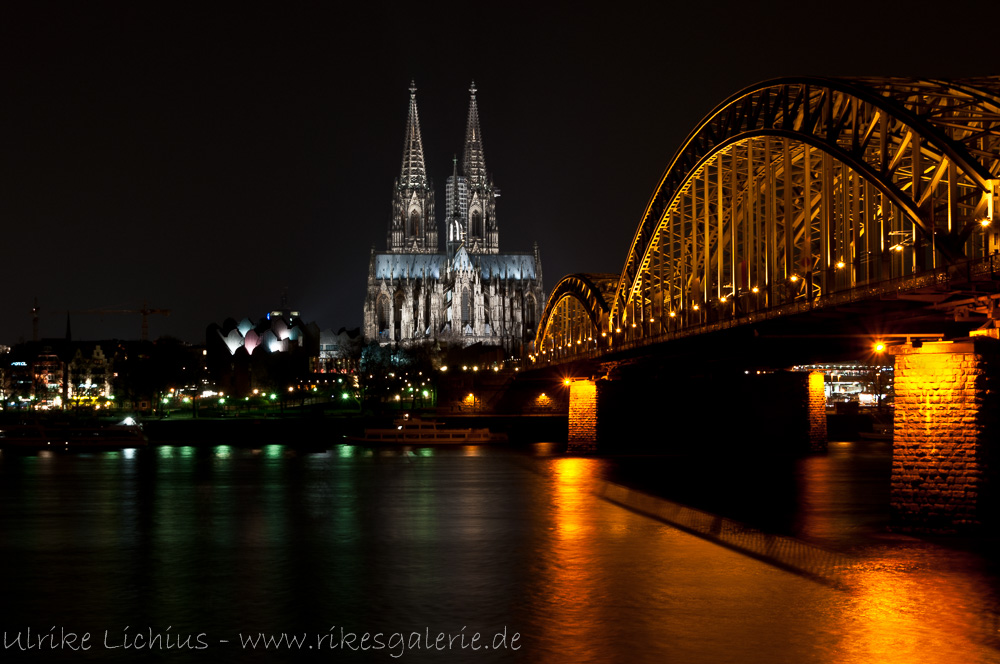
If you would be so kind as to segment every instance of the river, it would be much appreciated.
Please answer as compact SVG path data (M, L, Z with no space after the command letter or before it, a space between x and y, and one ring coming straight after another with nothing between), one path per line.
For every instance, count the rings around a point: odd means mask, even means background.
M0 455L0 553L5 657L28 661L299 661L305 658L341 661L579 662L1000 662L997 575L989 542L921 539L889 533L884 525L887 447L835 442L828 454L801 460L696 468L698 461L652 457L596 458L564 456L555 445L406 450L337 445L321 453L284 446L165 446L87 454Z

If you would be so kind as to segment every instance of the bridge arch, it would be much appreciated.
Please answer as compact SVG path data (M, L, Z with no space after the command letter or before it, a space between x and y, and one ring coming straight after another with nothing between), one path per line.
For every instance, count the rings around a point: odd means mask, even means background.
M634 339L674 331L689 325L749 316L778 306L829 301L849 292L907 279L959 261L978 258L997 249L995 215L1000 213L1000 77L955 82L880 78L785 78L754 85L723 102L694 129L672 159L646 209L630 247L601 331Z
M560 355L595 349L605 332L610 311L609 303L619 282L619 275L600 273L579 273L566 276L556 285L549 297L539 325L534 347L537 354Z

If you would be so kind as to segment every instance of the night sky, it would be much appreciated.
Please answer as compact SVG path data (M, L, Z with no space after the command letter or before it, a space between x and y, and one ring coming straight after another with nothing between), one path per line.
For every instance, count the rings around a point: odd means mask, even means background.
M0 344L30 339L33 297L42 305L41 336L63 336L67 310L166 308L172 315L150 317L151 333L203 344L205 326L228 318L257 317L279 306L283 290L304 319L332 329L360 326L370 247L384 251L393 183L401 162L410 79L415 79L427 167L435 183L439 228L443 228L444 182L463 144L470 82L475 79L487 166L502 192L497 211L502 251L528 250L539 242L546 292L566 273L619 271L646 204L674 152L694 125L722 100L761 80L788 75L884 75L954 77L999 73L980 21L996 19L992 3L941 5L934 16L915 11L915 3L692 3L690 8L646 10L628 3L540 6L505 3L351 3L316 4L297 8L210 3L197 10L173 3L30 3L0 12L0 211L4 241ZM140 316L79 314L71 319L74 339L138 338Z

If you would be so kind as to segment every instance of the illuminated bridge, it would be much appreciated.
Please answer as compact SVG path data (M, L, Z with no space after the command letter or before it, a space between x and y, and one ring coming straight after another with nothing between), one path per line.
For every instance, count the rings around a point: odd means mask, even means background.
M668 165L640 220L619 275L574 273L557 284L544 311L530 361L536 369L562 370L569 386L570 448L583 449L633 436L669 446L685 439L673 423L708 423L701 431L730 423L734 441L754 432L782 444L798 429L808 435L813 450L825 448L826 424L822 374L748 370L764 338L809 339L812 345L844 350L861 330L893 340L895 391L892 505L895 517L908 528L939 531L959 530L997 520L987 505L1000 506L1000 470L986 463L1000 440L1000 390L988 387L1000 379L997 324L1000 293L1000 77L949 81L890 78L784 78L751 86L721 103L692 130ZM649 421L665 423L649 435ZM719 361L717 349L731 354Z
M572 274L556 286L543 315L535 345L539 361L610 350L861 301L917 302L922 307L943 307L962 316L988 315L994 302L992 280L1000 270L995 214L1000 214L1000 78L954 81L866 78L791 78L766 82L741 91L715 108L690 134L671 161L643 214L619 275Z

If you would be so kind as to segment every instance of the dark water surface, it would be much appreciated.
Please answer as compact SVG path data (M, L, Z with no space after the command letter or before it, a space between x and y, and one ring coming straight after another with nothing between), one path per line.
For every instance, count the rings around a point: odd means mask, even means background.
M888 535L880 515L884 450L831 446L831 452L749 480L737 467L701 475L670 460L574 458L543 444L519 450L472 447L407 451L341 445L319 454L273 444L259 448L165 446L93 454L18 456L0 453L0 563L3 571L2 624L8 642L0 657L26 661L392 661L657 662L999 662L996 577L989 554L980 547ZM704 538L647 516L673 504L657 499L632 504L618 484L640 487L757 526L755 533L737 533L748 550L711 540L734 526L712 519ZM29 627L36 644L37 634L90 633L89 651L60 647L21 651ZM261 635L304 638L301 646L244 647L241 641ZM783 565L775 533L809 542L794 548L794 566ZM815 577L798 571L828 550L840 556ZM342 643L341 631L355 634L355 652Z

